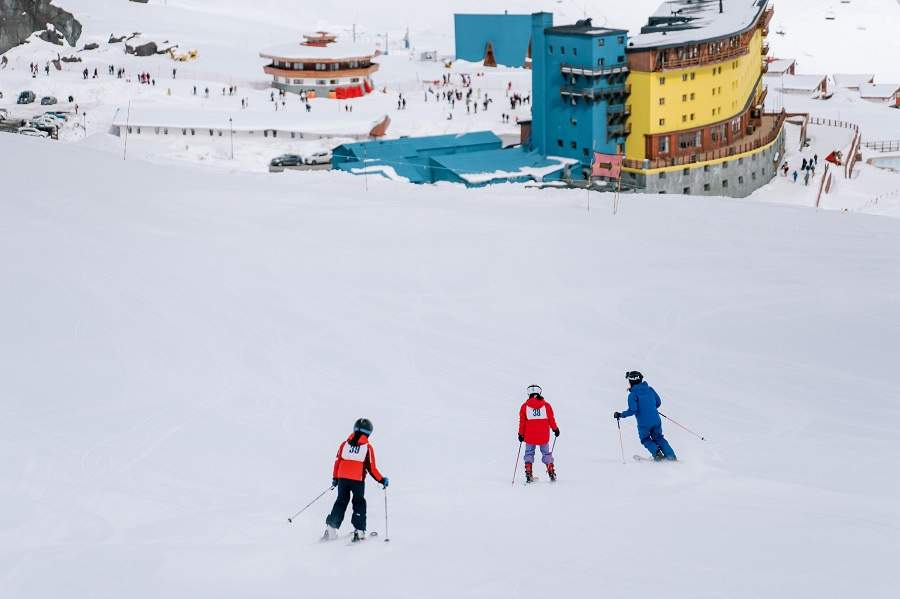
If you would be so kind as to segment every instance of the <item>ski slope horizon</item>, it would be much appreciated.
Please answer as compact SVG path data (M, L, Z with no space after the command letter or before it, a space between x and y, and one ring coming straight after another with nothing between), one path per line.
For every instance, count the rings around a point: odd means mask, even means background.
M339 597L537 597L593 591L611 598L664 594L672 598L894 597L889 573L898 549L898 342L900 338L900 223L895 219L717 198L629 195L613 217L610 195L504 186L472 191L449 185L415 187L378 179L319 173L279 177L130 161L87 147L0 136L3 172L18 182L0 198L0 332L0 396L4 397L0 497L0 583L4 596L24 598ZM285 519L329 485L335 449L362 415L373 420L380 468L390 479L390 543L318 544L332 496L328 495L289 526ZM642 452L631 421L622 422L627 463L622 465L613 411L625 407L625 370L637 368L659 392L665 413L707 436L705 443L664 422L680 464L634 464L629 455ZM562 428L556 452L559 483L529 486L511 485L518 407L531 383L541 384ZM369 481L369 529L383 532L382 491Z

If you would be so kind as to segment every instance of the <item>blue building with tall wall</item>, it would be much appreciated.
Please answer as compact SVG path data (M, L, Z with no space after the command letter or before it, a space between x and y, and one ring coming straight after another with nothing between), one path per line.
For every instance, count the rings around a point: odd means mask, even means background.
M480 62L486 66L529 67L531 62L532 42L532 15L506 14L454 14L456 59L474 62Z
M628 114L627 99L630 90L625 82L629 71L625 54L627 43L627 30L594 27L590 19L579 21L575 25L553 26L552 13L536 13L531 15L533 51L531 148L543 155L561 156L578 160L582 165L581 172L572 175L588 176L594 153L624 154L625 137L628 133L626 122Z

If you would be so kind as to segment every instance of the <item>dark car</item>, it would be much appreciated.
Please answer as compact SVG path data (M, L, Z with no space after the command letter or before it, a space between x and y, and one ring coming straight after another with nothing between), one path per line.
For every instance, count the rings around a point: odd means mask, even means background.
M41 99L40 104L43 105L53 105L58 103L56 102L58 102L56 98L51 96L46 96L42 98Z
M300 156L291 154L285 154L272 159L269 166L284 167L294 167L302 165L303 161Z
M28 104L33 103L36 99L36 95L31 91L24 91L19 94L17 101L17 104Z

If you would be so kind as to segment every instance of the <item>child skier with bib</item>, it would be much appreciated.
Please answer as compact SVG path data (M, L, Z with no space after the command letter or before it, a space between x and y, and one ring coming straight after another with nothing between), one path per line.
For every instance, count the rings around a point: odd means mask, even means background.
M560 434L551 405L543 398L541 386L533 385L528 387L528 399L522 405L519 411L519 420L518 441L526 443L526 450L524 455L526 483L534 482L533 471L533 465L536 447L540 447L543 462L546 466L548 475L551 481L556 481L557 477L550 445L550 430L557 438Z
M388 487L389 479L381 474L377 467L374 448L367 440L373 432L373 425L368 419L362 418L355 422L352 434L339 446L333 470L332 488L337 488L337 496L332 510L326 519L326 529L322 540L332 540L337 538L337 532L343 521L352 493L352 510L351 523L354 527L353 542L361 541L366 538L366 522L365 477L368 472L384 488Z

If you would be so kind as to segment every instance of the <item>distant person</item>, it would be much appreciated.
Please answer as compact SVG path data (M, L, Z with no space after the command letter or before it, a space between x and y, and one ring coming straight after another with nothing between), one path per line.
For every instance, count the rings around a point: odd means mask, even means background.
M792 174L793 178L793 182L796 183L798 178L798 173L795 169Z
M366 519L365 480L367 473L386 489L390 480L379 472L376 463L374 448L368 441L373 432L373 426L370 420L361 417L354 423L353 432L338 448L333 470L332 488L337 488L337 496L331 512L326 519L326 530L321 540L333 540L337 538L338 531L344 519L346 510L352 498L352 510L351 523L354 527L353 542L366 540Z
M533 464L537 447L540 447L542 459L552 483L557 479L550 441L550 434L551 430L557 438L560 433L552 407L543 397L541 386L532 385L528 387L528 398L520 407L519 416L518 440L525 443L524 466L526 479L526 483L534 482L533 471Z
M810 177L809 171L807 169L804 174L804 185L808 185Z
M613 412L616 420L632 416L636 417L638 434L641 443L656 461L664 460L677 461L674 451L663 435L661 420L658 410L661 404L661 399L654 389L645 382L642 374L637 371L630 371L625 375L629 384L628 409L623 412Z

